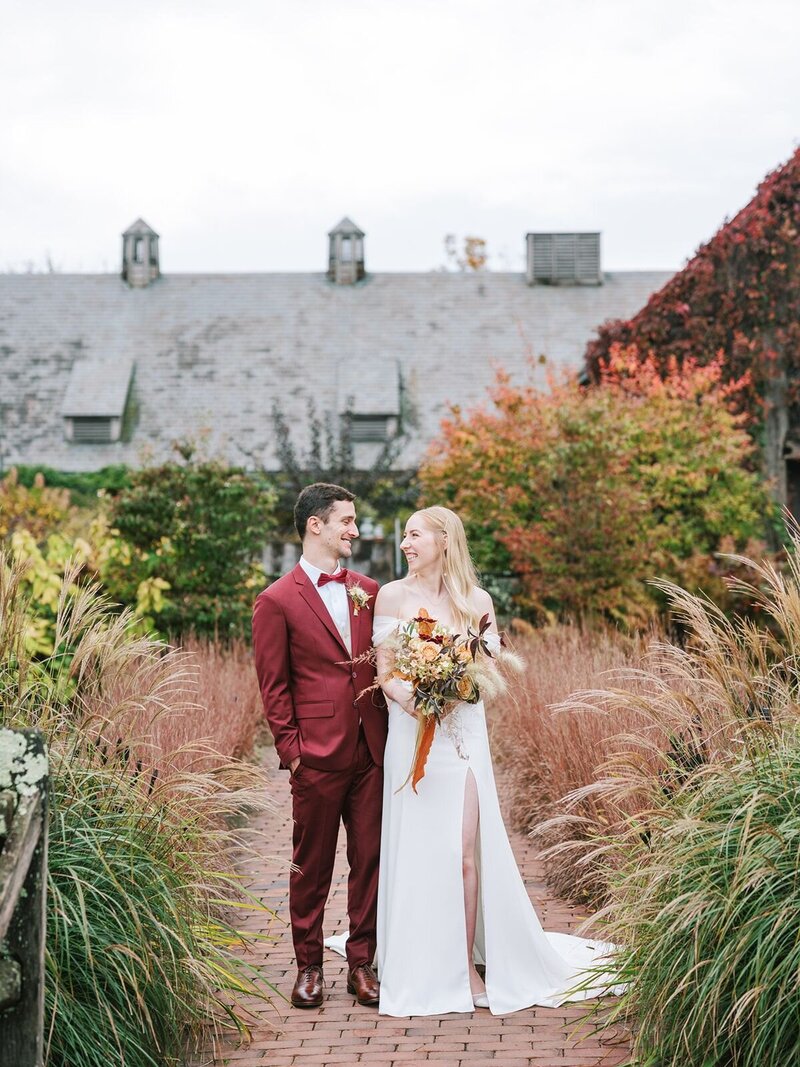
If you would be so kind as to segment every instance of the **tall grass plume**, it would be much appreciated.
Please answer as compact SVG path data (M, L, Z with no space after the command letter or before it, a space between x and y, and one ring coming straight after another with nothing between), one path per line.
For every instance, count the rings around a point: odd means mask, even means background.
M494 753L502 766L507 809L515 826L526 833L535 829L544 845L565 845L561 851L552 853L546 865L548 881L560 895L581 901L603 896L603 874L583 862L587 843L598 826L606 827L619 818L619 809L602 797L588 796L573 804L569 816L542 829L542 825L554 816L564 816L563 797L594 781L598 767L615 749L615 738L622 730L633 731L641 719L635 708L614 717L576 709L567 714L555 708L570 694L638 664L645 652L645 640L622 634L610 628L592 629L576 625L558 625L539 630L523 627L514 634L512 644L526 666L512 686L492 706L492 741Z
M770 562L735 557L733 563L748 570L750 579L735 579L736 592L754 605L748 618L728 618L714 603L666 583L659 583L684 634L682 643L655 642L627 685L579 692L562 703L560 713L569 715L595 708L599 716L636 717L637 725L629 737L621 737L595 782L573 791L567 804L604 803L630 812L609 828L595 827L591 860L606 871L607 903L599 916L606 937L621 945L621 977L629 983L611 1018L626 1017L634 1026L634 1062L651 1067L780 1067L800 1061L800 675L800 537L795 529L785 569L780 571Z
M247 1030L244 998L268 1000L271 992L242 954L243 939L228 916L239 906L258 907L236 872L235 857L260 845L248 829L236 829L243 811L255 812L270 807L265 772L237 758L251 741L255 718L251 682L246 681L243 649L223 663L207 645L178 650L136 634L130 614L115 612L94 586L77 581L77 569L69 570L60 595L55 653L38 659L25 653L24 633L32 614L22 592L20 565L0 556L0 709L4 726L36 726L46 734L50 758L52 809L49 861L46 1008L47 1061L50 1067L161 1067L182 1062L186 1049L206 1044L207 1028ZM225 703L220 699L223 686L235 679Z

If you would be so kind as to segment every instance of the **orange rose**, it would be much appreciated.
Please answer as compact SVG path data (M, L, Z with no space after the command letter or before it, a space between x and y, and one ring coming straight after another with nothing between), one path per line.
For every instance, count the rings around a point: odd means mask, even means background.
M468 701L474 697L476 692L474 684L472 680L469 676L465 675L457 682L457 691L459 695L463 700Z
M430 643L426 643L422 650L422 658L429 663L433 662L439 656L439 648L434 644Z

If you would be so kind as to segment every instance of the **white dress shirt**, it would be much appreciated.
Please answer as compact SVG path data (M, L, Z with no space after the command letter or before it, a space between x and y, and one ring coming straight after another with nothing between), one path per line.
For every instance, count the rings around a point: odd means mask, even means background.
M347 594L345 584L341 582L329 582L321 586L317 585L320 574L325 573L301 556L299 564L316 588L347 648L352 653L350 626L350 615ZM339 564L333 574L339 573L342 565Z

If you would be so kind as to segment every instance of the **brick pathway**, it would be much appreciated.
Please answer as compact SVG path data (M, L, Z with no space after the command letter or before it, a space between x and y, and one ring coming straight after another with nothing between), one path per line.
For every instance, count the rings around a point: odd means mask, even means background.
M298 1010L276 996L273 1008L255 1006L251 1044L237 1049L232 1043L193 1061L195 1066L229 1064L233 1067L316 1067L360 1062L375 1067L407 1067L428 1060L445 1067L478 1067L483 1063L506 1067L618 1067L628 1056L628 1042L617 1032L606 1031L601 1038L595 1027L579 1024L585 1010L579 1004L553 1008L533 1008L497 1018L485 1010L405 1020L379 1016L374 1009L362 1008L346 993L345 959L325 951L326 1002L321 1010ZM583 917L578 911L553 898L544 881L542 867L528 838L513 833L510 838L529 892L545 929L572 931ZM288 997L296 972L289 928L280 920L267 925L264 913L244 914L242 924L246 931L266 931L278 938L274 943L256 947L250 958L263 965L264 977ZM261 818L267 834L265 853L290 858L291 821L288 776L274 769L272 791L280 806L279 815ZM288 874L271 863L244 865L251 890L288 922ZM342 833L330 898L326 910L326 934L344 931L347 872ZM266 754L276 768L274 752Z

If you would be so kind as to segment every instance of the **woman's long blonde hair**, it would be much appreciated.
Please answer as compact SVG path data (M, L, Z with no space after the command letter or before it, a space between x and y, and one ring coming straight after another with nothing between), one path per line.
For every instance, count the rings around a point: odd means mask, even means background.
M472 603L473 589L480 584L470 555L463 523L456 513L444 506L430 506L416 512L436 534L442 549L442 560L443 582L451 600L456 626L464 630L468 626L477 627L480 617Z

